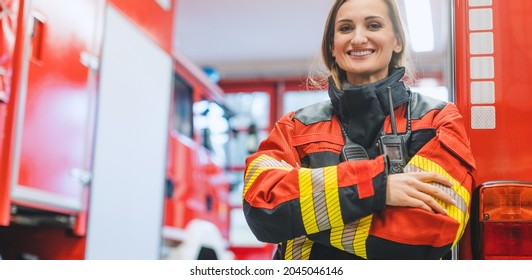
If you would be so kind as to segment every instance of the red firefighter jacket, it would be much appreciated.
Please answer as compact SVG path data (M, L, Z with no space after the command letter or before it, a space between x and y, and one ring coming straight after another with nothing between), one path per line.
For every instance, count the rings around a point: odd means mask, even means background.
M276 123L268 138L261 143L257 152L247 158L244 179L243 204L245 217L252 231L259 241L279 244L275 259L441 259L462 237L468 222L475 162L472 156L462 118L454 104L442 102L408 90L400 80L404 73L402 69L393 73L388 79L361 89L347 86L340 91L330 82L329 93L331 99L287 114ZM407 107L410 106L411 134L407 142L408 160L405 172L429 171L441 174L454 183L451 188L439 186L454 198L456 206L437 201L448 211L448 215L431 213L418 208L386 206L387 161L375 146L380 132L390 133L390 121L386 90L393 90L393 103L398 132L407 132ZM356 161L341 161L340 154L346 137L363 145L371 159ZM348 100L354 96L359 96L354 100Z

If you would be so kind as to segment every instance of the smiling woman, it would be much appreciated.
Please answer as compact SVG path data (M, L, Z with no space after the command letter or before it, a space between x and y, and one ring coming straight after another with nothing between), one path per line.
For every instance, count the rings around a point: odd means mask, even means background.
M402 52L404 39L394 31L394 24L388 14L388 9L384 2L380 1L375 1L368 0L364 1L349 1L343 4L338 11L334 25L334 36L332 49L325 51L330 52L338 65L346 74L346 78L349 83L356 84L362 84L375 82L388 76L388 69L393 53L398 54ZM327 39L331 35L327 34Z
M440 101L412 91L404 82L409 76L406 36L395 0L336 0L329 13L322 40L322 53L324 64L330 72L327 78L329 99L288 113L277 122L270 134L259 146L257 152L247 157L244 177L243 206L247 222L258 240L279 244L275 258L282 259L441 259L460 241L469 217L469 204L475 166L461 116L454 104Z

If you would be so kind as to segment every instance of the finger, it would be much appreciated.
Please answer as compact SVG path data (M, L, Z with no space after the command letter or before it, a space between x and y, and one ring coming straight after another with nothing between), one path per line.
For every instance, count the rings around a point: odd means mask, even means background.
M439 199L448 204L456 205L456 202L452 196L436 186L433 185L428 183L424 183L420 182L416 187L417 190L436 198Z
M448 215L448 214L447 210L436 201L433 197L422 192L415 192L411 194L412 198L416 199L431 209L432 212Z
M431 213L435 213L435 211L425 203L423 201L416 198L410 197L409 197L405 199L405 205L407 205L414 208L419 208Z
M454 186L453 185L453 183L444 176L438 173L434 172L413 172L408 174L426 183L431 182L436 182L448 187Z

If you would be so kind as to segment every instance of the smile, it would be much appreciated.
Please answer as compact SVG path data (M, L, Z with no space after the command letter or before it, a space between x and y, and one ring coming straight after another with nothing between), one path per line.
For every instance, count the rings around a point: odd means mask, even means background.
M349 51L347 55L360 57L370 55L374 53L376 51L372 50L365 50L363 51Z

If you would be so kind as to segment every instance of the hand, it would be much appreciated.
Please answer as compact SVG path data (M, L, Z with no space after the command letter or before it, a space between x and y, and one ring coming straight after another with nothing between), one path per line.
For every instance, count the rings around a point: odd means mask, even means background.
M451 196L447 194L437 187L430 184L430 182L436 182L448 187L452 187L452 183L446 178L440 174L432 172L409 172L411 173L390 174L387 178L386 204L392 206L401 206L421 208L432 213L437 213L448 214L446 210L436 201L434 197L438 198L447 203L456 205L456 203Z

